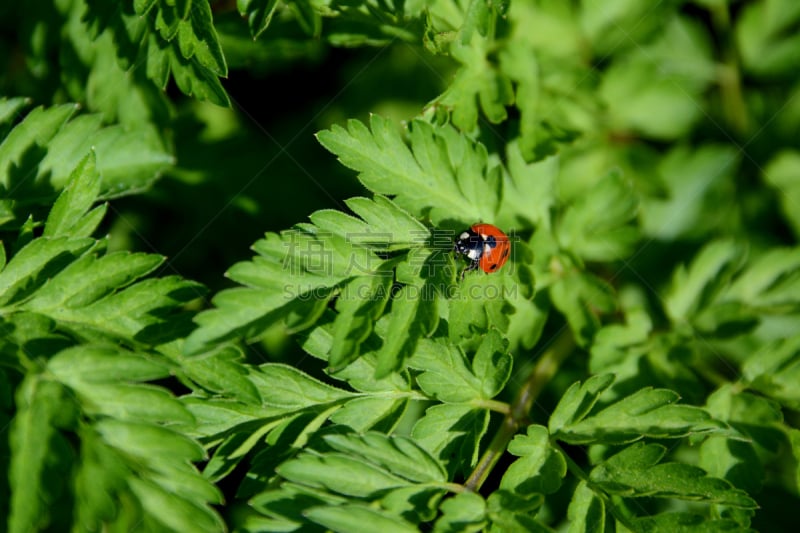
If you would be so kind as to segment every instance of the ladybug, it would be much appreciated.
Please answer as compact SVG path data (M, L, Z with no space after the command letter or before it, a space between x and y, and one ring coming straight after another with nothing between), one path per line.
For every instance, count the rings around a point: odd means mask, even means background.
M494 225L478 223L472 226L460 234L454 245L454 251L464 255L470 263L464 272L470 271L480 267L484 272L489 273L495 272L500 269L507 260L510 252L510 242L506 234Z

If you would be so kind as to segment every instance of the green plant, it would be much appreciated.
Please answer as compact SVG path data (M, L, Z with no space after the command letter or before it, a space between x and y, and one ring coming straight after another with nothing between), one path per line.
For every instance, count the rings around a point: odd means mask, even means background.
M248 1L40 1L35 9L0 7L4 95L0 103L0 455L0 512L5 530L244 531L789 531L800 486L800 303L798 81L800 11L792 1L601 2L441 0L398 2ZM381 69L351 102L346 99L282 122L286 136L266 164L242 155L264 148L239 121L248 94L227 92L225 77L250 70L254 85L265 71L291 84L282 67L306 62L317 70L330 47L377 49L375 56L346 55L341 68ZM225 223L228 286L212 262L198 271L214 290L179 274L181 263L135 247L136 238L152 244L192 212L205 230L232 205L237 216ZM467 272L451 250L457 233L479 221L494 223L512 237L512 258L498 273ZM283 153L336 203L323 206L269 165ZM408 72L410 61L429 79L413 79L432 94L399 104L388 76ZM292 228L264 233L244 260L234 234L281 225L289 216ZM287 149L311 124L327 156L315 157L307 144L298 159ZM152 206L169 206L169 219L153 216Z

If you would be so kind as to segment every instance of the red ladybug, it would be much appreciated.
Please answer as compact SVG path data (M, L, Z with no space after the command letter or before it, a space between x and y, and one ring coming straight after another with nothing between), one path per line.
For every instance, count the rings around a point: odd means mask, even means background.
M460 234L454 245L454 251L464 255L470 263L465 272L480 267L484 272L489 273L495 272L500 269L507 260L510 252L510 242L507 236L500 229L492 224L475 224Z

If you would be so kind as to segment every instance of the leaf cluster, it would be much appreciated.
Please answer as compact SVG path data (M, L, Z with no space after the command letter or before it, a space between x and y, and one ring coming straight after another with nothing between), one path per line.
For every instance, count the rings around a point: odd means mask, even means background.
M787 518L772 510L775 501L796 499L800 485L800 321L800 273L796 80L800 11L791 0L660 2L466 1L136 0L117 3L66 0L0 8L0 19L19 21L20 38L2 21L0 60L11 67L0 85L0 418L0 513L6 530L247 531L724 531L779 530ZM229 284L206 300L204 287L171 272L162 255L122 249L103 233L120 196L163 193L158 178L169 169L190 190L195 176L175 146L199 154L211 139L244 152L258 144L238 132L234 112L185 102L191 98L230 108L228 74L259 74L302 59L314 63L328 47L370 47L411 52L442 88L423 102L326 124L315 137L362 191L335 208L297 210L294 227L265 233L225 274ZM512 256L496 274L468 270L452 248L457 234L476 222L495 224L510 236ZM287 180L267 165L257 174ZM267 201L297 206L278 193ZM392 98L385 79L378 98ZM230 158L231 175L244 168Z

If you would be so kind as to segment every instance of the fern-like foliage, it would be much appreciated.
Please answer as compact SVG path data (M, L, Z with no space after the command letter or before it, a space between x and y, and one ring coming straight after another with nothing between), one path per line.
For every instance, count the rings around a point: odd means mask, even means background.
M15 414L10 426L10 462L6 464L11 496L7 511L9 532L21 532L53 527L65 514L73 514L76 530L95 530L108 527L136 530L172 529L176 530L219 531L223 522L209 504L221 503L221 492L202 477L192 463L205 458L204 450L177 427L193 423L193 415L165 388L145 383L170 377L174 364L156 348L184 335L190 325L180 307L204 294L200 285L174 277L142 279L164 262L161 256L123 252L106 253L107 242L91 237L106 212L106 205L93 206L108 185L101 178L93 149L76 164L41 229L33 233L24 225L8 256L4 252L0 280L0 309L2 316L2 386L7 395L13 382ZM6 154L18 153L27 142L58 143L59 129L75 108L66 107L34 111L5 138Z
M170 2L158 0L130 0L120 4L88 1L84 19L90 23L96 37L105 31L110 32L115 41L123 66L143 66L148 78L163 90L172 78L181 91L196 98L210 101L220 105L230 105L229 99L220 81L220 77L227 77L227 65L213 23L211 7L207 0Z

